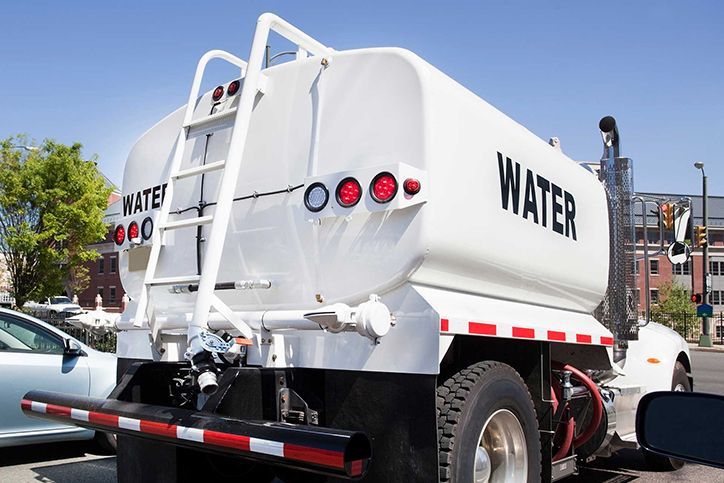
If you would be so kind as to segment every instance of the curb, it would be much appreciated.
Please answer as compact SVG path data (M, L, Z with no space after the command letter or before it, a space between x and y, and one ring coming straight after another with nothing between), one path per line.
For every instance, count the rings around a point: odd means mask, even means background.
M700 347L696 345L689 345L689 350L691 351L708 352L719 352L724 353L724 347L722 346L716 347Z

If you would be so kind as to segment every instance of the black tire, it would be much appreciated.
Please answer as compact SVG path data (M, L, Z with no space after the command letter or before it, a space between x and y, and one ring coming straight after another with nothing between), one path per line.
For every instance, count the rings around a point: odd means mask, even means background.
M511 367L503 363L491 361L477 363L455 374L437 388L437 402L440 482L467 483L473 480L475 454L483 427L488 418L500 409L506 409L515 415L522 428L528 457L528 468L527 481L539 481L541 472L541 452L536 413L529 391L518 373Z
M642 450L647 467L656 471L675 471L681 468L685 465L684 461L659 455ZM678 390L687 392L691 392L691 385L685 368L681 362L677 361L675 364L672 379L672 390L676 390L678 385Z
M95 446L100 453L109 455L116 454L117 446L117 439L115 433L108 433L96 431L94 441Z

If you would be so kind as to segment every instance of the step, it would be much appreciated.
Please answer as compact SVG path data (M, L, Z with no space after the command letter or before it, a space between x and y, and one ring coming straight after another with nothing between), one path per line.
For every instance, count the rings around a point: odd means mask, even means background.
M225 160L221 160L203 165L179 171L171 176L172 179L177 180L183 179L218 170L222 169L225 165Z
M183 126L185 128L194 128L221 120L231 116L235 114L238 108L234 107L229 109L223 110L210 115L193 120Z
M200 280L200 275L182 275L184 276L165 277L155 278L145 284L148 286L157 286L170 285L192 283L198 283Z
M213 215L208 215L204 216L175 221L167 222L159 227L164 230L170 230L188 227L199 226L209 224L213 221Z

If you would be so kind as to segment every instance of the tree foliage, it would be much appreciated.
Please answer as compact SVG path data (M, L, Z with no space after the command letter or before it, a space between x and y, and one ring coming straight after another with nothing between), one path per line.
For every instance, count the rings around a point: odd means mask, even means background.
M675 316L691 315L696 313L695 307L692 303L690 297L691 296L689 288L675 281L662 283L659 287L659 302L652 306L652 319L659 321Z
M110 192L93 159L83 159L79 142L69 146L49 140L30 152L14 146L27 143L24 136L0 141L0 250L5 259L17 305L21 307L25 301L60 294L67 285L73 292L87 287L88 274L84 262L98 258L98 253L87 248L87 245L103 239L107 231L102 219Z

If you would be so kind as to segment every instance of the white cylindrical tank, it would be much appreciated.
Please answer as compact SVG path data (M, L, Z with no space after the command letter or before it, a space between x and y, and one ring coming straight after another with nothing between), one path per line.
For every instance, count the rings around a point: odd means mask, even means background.
M560 152L410 52L387 48L336 52L326 69L316 57L287 63L264 70L269 79L264 94L258 95L236 192L237 200L228 229L218 282L270 279L271 289L218 291L219 297L238 311L305 309L339 302L357 304L406 282L590 313L604 296L608 271L608 222L605 194L597 178ZM123 180L123 226L157 215L183 111L178 109L142 136L128 157ZM224 121L191 131L182 169L225 159L233 116ZM189 228L168 233L156 276L190 275L197 272L197 230ZM172 206L184 212L170 219L195 218L200 201L214 203L221 172L216 172L200 177L179 181ZM149 246L131 247L126 240L121 246L120 269L125 289L134 299L140 291ZM409 176L421 182L420 192L409 196L400 186L392 203L380 204L371 199L370 184L376 174L386 171L396 176L400 185ZM194 294L171 294L166 287L153 288L153 305L158 312L187 312L193 306ZM349 176L359 180L363 199L353 208L342 208L335 198L336 184ZM331 199L320 213L309 212L303 201L306 187L317 180L325 184ZM225 96L214 106L209 92L198 102L195 118L234 108L239 96ZM199 243L201 258L207 240ZM282 192L266 196L252 196L276 191ZM213 204L203 214L213 214ZM210 231L205 225L200 238Z

